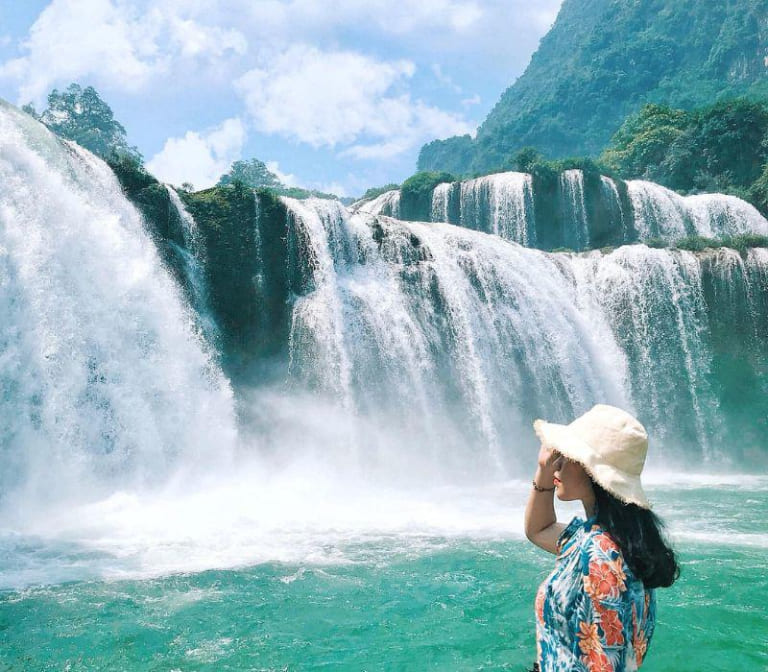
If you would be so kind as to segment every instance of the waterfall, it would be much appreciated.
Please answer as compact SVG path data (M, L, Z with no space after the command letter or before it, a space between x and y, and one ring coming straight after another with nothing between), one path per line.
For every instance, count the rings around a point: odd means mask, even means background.
M193 328L194 320L181 291L164 267L136 209L125 199L111 170L101 161L76 145L59 140L35 120L0 101L0 339L0 387L4 401L0 421L0 492L6 504L14 492L27 493L29 502L50 502L69 495L83 496L120 487L161 482L180 467L191 472L229 459L236 437L231 389Z
M313 199L306 202L284 198L284 202L288 208L289 217L293 220L290 228L304 239L305 263L312 276L314 291L296 301L293 311L290 338L291 372L313 386L327 391L337 396L346 410L351 409L353 402L350 386L350 365L345 336L345 330L336 265L342 260L345 249L346 231L343 227L343 207L336 201Z
M751 233L751 234L768 235L768 221L750 204L734 196L719 194L703 194L684 197L684 201L698 235L712 237L730 236Z
M521 456L507 444L509 436L526 436L530 419L535 416L566 420L601 399L635 410L658 442L659 452L672 462L691 454L711 463L729 459L722 446L733 420L731 409L721 409L720 394L732 394L722 386L736 384L719 380L718 311L731 300L749 313L750 333L762 333L768 323L768 308L764 301L767 254L753 249L744 261L733 250L712 255L650 248L643 245L625 246L608 253L549 254L527 249L494 236L450 225L434 226L354 214L316 202L290 204L297 222L311 230L312 250L327 249L316 269L312 290L295 304L295 321L301 325L301 339L294 337L293 356L311 369L310 380L325 381L353 413L403 427L425 447L443 446L437 461L460 464L481 455L490 471L514 469ZM725 288L737 293L731 299L711 295L715 277L719 293ZM760 372L754 385L765 386L768 378ZM346 241L333 249L332 239Z
M626 362L602 314L575 309L574 284L560 272L557 260L491 236L449 225L441 226L376 219L365 213L348 215L319 201L287 202L294 223L308 239L307 246L314 270L313 289L295 303L291 346L294 374L317 385L324 380L326 391L338 397L345 407L376 421L395 418L390 432L398 436L402 427L410 427L409 438L430 451L441 445L437 463L498 472L515 464L523 457L507 445L508 437L527 433L533 414L562 418L587 409L595 398L628 405L624 384ZM330 240L347 240L350 244L332 249ZM349 249L357 250L357 259L348 255Z
M175 251L182 258L185 284L188 289L189 300L194 310L195 316L199 319L202 331L208 341L213 343L218 335L218 328L212 317L209 302L208 288L205 279L206 256L204 243L196 223L185 207L174 188L165 184L165 188L182 224L183 240L183 246L175 246Z
M626 182L634 213L634 220L640 239L644 241L659 238L666 240L673 240L682 238L692 232L687 222L687 212L682 198L674 192L654 183L638 180L632 180Z
M750 233L768 236L768 222L753 206L735 197L721 194L703 194L684 197L659 185L639 180L626 182L635 214L635 224L642 240L659 238L672 242L689 235L712 237L729 236Z
M355 211L367 212L371 214L388 216L396 218L400 216L400 191L396 189L388 191L369 201L363 201L355 204L351 207Z
M615 227L620 227L622 240L626 242L631 240L632 234L628 226L628 218L624 207L616 184L614 180L606 176L600 176L601 184L601 193L602 201L608 212L608 220Z
M437 222L449 222L449 200L452 187L452 183L441 183L434 188L432 195L432 201L430 221Z
M626 246L606 255L593 254L572 258L573 270L580 284L586 287L593 301L600 306L630 364L629 391L642 415L653 429L660 444L699 446L705 459L716 458L713 446L718 445L717 402L708 381L712 358L711 350L705 337L707 314L702 290L700 264L692 253L650 249L644 246Z
M460 192L460 212L458 224L464 227L496 234L506 239L525 245L535 245L535 223L533 207L533 189L531 176L523 173L508 172L483 177L461 183Z
M564 229L562 233L563 246L576 250L580 250L589 247L589 231L585 196L583 171L575 169L562 171L559 178L560 184L560 196L561 218Z
M512 241L534 242L531 176L508 173L461 184L461 216L489 229L490 234L454 225L405 222L364 211L348 212L338 201L281 199L255 204L253 235L241 236L243 229L199 228L174 192L168 192L182 220L196 311L217 295L235 321L261 321L239 344L255 351L270 337L285 345L269 349L270 385L278 381L289 408L305 395L322 399L342 426L337 454L379 473L437 474L456 479L516 474L528 461L531 419L539 416L564 422L601 400L635 410L672 460L691 455L717 462L743 411L767 387L766 251L693 253L626 245L610 253L548 254ZM235 436L231 391L215 360L195 328L195 319L179 286L166 271L135 209L125 200L109 168L88 153L56 139L28 117L4 107L0 257L3 311L0 381L14 411L2 414L3 490L20 485L44 492L86 479L93 487L162 481L177 465L229 460ZM685 227L695 220L694 208L753 229L763 222L730 198L685 200ZM584 174L568 170L555 186L574 207L574 223L586 218ZM248 396L265 381L255 378L238 388L238 417L261 412ZM597 182L605 202L623 213L618 186L606 178ZM654 189L635 184L629 192L661 202ZM740 358L749 363L737 377L728 373ZM753 422L748 445L758 445L759 431ZM645 235L658 235L658 223L646 224ZM331 460L334 448L322 445L323 459ZM231 255L231 240L248 242ZM272 421L262 413L259 432ZM395 202L395 190L380 201ZM571 230L585 241L581 225Z

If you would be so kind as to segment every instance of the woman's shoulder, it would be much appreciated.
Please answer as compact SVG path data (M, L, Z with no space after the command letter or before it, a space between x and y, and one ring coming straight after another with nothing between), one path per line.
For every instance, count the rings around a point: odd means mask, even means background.
M582 542L583 548L593 550L600 555L612 560L621 556L621 551L619 546L610 534L595 519L591 519L584 524L585 532Z

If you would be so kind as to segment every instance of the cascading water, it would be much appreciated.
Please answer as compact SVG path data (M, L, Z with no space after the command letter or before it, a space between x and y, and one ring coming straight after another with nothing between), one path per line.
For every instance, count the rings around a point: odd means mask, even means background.
M205 279L205 272L206 258L203 240L194 219L187 210L173 187L166 185L168 195L182 225L183 240L184 246L174 246L176 252L181 258L183 262L183 275L189 296L189 301L200 324L205 338L209 343L214 343L218 335L218 328L211 316L210 305L210 299Z
M768 235L768 221L750 204L733 196L718 194L703 194L683 197L657 184L640 180L623 182L577 169L570 169L557 174L542 173L535 175L513 172L494 174L460 182L437 184L431 194L430 207L425 207L419 202L408 202L401 213L399 191L388 192L372 200L355 204L351 210L421 221L448 222L470 229L491 233L526 246L549 250L564 248L579 251L591 248L616 247L637 242L661 241L671 245L688 236L719 238L744 234Z
M194 328L194 319L183 299L183 294L164 267L137 211L124 197L114 176L105 164L77 146L59 140L31 118L0 102L0 307L0 387L4 401L0 421L0 507L5 528L12 520L34 518L36 512L67 511L62 502L89 500L109 495L117 490L158 487L174 477L189 478L232 460L236 439L232 391Z
M585 292L600 306L630 363L631 375L628 380L632 397L654 431L659 444L700 446L704 459L713 459L712 446L719 444L716 424L717 404L707 379L711 366L711 351L704 338L706 327L706 308L702 292L700 264L692 253L656 250L641 246L628 246L605 256L597 254L572 258L572 271Z
M432 201L430 221L437 222L449 222L449 210L450 196L452 189L452 183L448 182L437 185L434 189L432 195Z
M768 236L768 222L753 206L735 197L721 194L703 194L684 197L655 183L638 180L633 180L626 183L635 214L635 225L642 241L658 238L672 242L689 235L698 235L708 237L730 236L748 233Z
M365 201L353 205L352 210L393 217L400 217L400 190L390 190L369 201Z
M606 176L601 176L600 181L602 201L608 213L608 220L620 228L622 240L629 241L632 236L628 224L628 213L626 213L616 182L612 179Z
M734 196L719 194L702 194L685 197L684 201L698 235L710 237L730 236L744 234L768 235L768 221L750 204Z
M484 235L451 226L438 227L361 215L348 216L339 206L318 200L301 203L287 201L298 235L308 240L307 248L314 274L313 291L296 301L291 342L291 364L316 386L322 380L347 408L359 408L373 423L377 418L397 418L397 422L422 427L417 444L444 446L437 462L461 464L463 474L472 463L486 473L502 471L519 457L503 447L501 437L524 433L531 413L541 412L563 417L588 405L591 398L607 398L625 404L621 377L625 362L617 348L597 346L600 339L612 339L604 320L587 321L573 309L572 291L551 260L542 254ZM350 263L349 248L358 250L364 263ZM331 250L331 240L352 241ZM424 434L425 428L438 428L438 434Z
M501 237L527 246L535 244L535 220L533 206L533 196L532 179L530 175L516 172L508 172L483 177L461 183L460 192L460 212L458 224L465 227L495 234Z
M562 234L563 247L579 250L589 247L589 232L584 183L584 176L583 171L575 169L562 171L559 178L561 198L560 202L561 212L561 219L564 228Z
M345 410L351 410L352 404L349 358L345 341L345 323L339 296L339 287L336 264L345 260L347 232L342 225L342 207L337 201L319 200L310 201L311 205L292 199L285 199L290 217L294 220L291 228L301 234L305 242L304 248L305 254L304 265L309 269L315 289L309 294L298 299L294 305L290 335L291 372L312 386L329 392L340 399Z
M418 408L419 421L442 430L445 454L485 455L490 471L515 464L514 451L502 448L503 438L525 432L527 418L534 413L565 419L598 398L613 399L638 410L672 463L690 455L715 463L737 455L719 448L732 417L719 407L721 395L731 395L717 378L719 339L713 326L724 300L702 286L740 259L741 274L715 283L745 296L734 303L748 306L756 333L765 328L766 307L750 298L765 294L759 283L765 271L759 249L751 252L746 262L733 251L714 263L704 254L653 249L640 245L619 248L610 254L548 255L514 246L500 239L450 226L430 226L362 215L349 216L337 207L332 218L315 220L313 239L322 246L323 236L316 221L332 222L333 236L347 241L343 255L329 251L325 264L335 263L336 274L316 274L316 289L306 299L323 307L325 317L311 321L314 329L305 329L302 344L335 342L327 334L344 333L344 358L311 358L314 379L337 381L337 361L346 362L354 408L388 417L409 418L409 409ZM313 201L302 206L328 209L328 205ZM433 446L436 437L424 435L421 442ZM348 252L357 248L359 262ZM399 316L389 323L386 314ZM305 212L297 221L309 221Z

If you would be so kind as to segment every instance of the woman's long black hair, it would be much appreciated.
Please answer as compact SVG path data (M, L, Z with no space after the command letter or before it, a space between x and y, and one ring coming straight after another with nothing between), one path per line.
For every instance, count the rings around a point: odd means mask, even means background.
M672 585L680 575L680 570L675 553L662 534L665 525L652 511L631 503L624 503L607 491L593 480L592 483L596 500L596 520L618 545L627 564L635 576L643 582L645 588L667 587Z

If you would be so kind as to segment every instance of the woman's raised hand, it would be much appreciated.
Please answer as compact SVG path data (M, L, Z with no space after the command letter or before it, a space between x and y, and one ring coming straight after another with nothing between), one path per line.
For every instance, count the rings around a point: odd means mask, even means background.
M559 451L546 447L542 443L538 457L538 464L542 474L553 474L556 468L554 464L557 459L560 455Z

